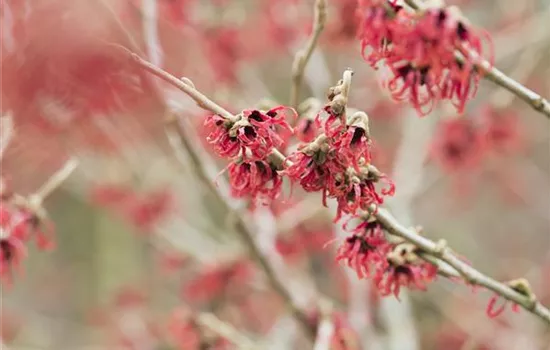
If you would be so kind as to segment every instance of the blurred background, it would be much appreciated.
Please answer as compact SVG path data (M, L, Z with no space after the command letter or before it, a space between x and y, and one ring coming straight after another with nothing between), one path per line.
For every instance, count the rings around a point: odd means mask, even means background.
M173 150L180 141L167 122L171 116L179 115L189 144L207 166L210 182L228 164L211 153L203 125L206 113L182 93L151 78L119 54L116 45L124 46L178 77L189 77L198 89L233 113L260 105L288 105L292 62L296 52L305 46L313 21L313 0L1 0L2 115L11 117L14 131L2 158L2 178L12 192L31 195L71 157L79 158L79 167L44 203L55 230L55 249L43 252L31 243L11 286L2 283L1 337L5 349L198 349L179 318L210 311L252 338L263 341L262 349L309 349L280 299L246 255L227 210L201 178L188 149ZM380 84L381 76L362 59L355 17L356 0L328 0L328 23L306 69L302 98L314 97L324 102L327 89L338 81L347 66L354 70L349 106L368 112L374 145L374 164L395 180L397 191L387 206L404 225L421 225L429 238L443 238L478 269L499 280L527 277L540 301L550 303L550 126L548 119L485 80L461 117L443 102L422 119L408 105L394 103ZM260 244L299 305L313 311L321 295L330 296L360 346L340 349L442 350L489 349L550 349L550 330L531 314L507 311L497 319L488 319L485 310L491 294L439 279L425 292L403 292L400 300L378 297L368 282L334 261L337 244L324 244L345 234L339 224L332 224L335 208L323 208L319 194L308 194L285 185L282 196L272 204L249 211L247 200L228 200L254 229ZM543 96L550 96L550 4L549 0L447 1L447 5L458 5L471 23L491 33L497 67ZM486 142L464 142L465 129L471 130ZM224 174L218 180L218 190L228 198ZM211 345L203 348L221 349L223 345Z

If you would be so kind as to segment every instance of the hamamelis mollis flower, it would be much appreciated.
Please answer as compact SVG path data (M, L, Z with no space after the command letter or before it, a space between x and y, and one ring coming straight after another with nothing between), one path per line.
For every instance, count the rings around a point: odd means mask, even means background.
M370 143L369 120L367 114L362 112L357 112L350 118L345 129L338 135L334 139L334 147L337 151L339 156L345 164L351 164L358 173L360 169L359 163L369 164L371 160Z
M391 247L385 238L381 225L377 221L365 220L352 231L353 234L347 238L338 249L336 257L336 261L341 261L351 268L355 271L359 279L366 278L371 276L371 268L384 271L388 265L386 255Z
M393 294L398 300L401 288L404 287L423 291L426 290L426 284L434 280L437 275L437 267L427 262L421 260L416 254L416 247L410 244L403 243L395 246L391 252L386 255L388 266L383 270L379 269L373 279L376 286L382 296L387 296Z
M466 102L475 95L479 79L479 74L474 67L483 55L483 39L487 39L490 47L490 40L484 32L480 33L463 19L455 8L432 8L413 14L392 1L376 0L363 0L358 3L361 21L360 34L363 56L370 65L377 68L381 62L389 68L390 76L383 80L383 86L387 87L396 101L409 101L421 116L429 113L437 100L450 100L460 113L464 110ZM462 57L460 61L455 57L455 50L460 50ZM493 61L492 48L489 53L489 62Z
M265 112L257 110L246 110L237 115L235 120L230 120L217 115L212 115L206 118L205 125L211 132L207 138L208 142L214 146L214 150L222 157L233 158L239 155L248 160L264 160L274 148L280 147L283 143L283 139L276 132L275 127L278 126L288 130L293 130L286 121L283 110L288 109L296 116L296 112L292 109L284 106L280 106Z
M438 127L435 137L431 145L431 158L438 163L444 171L451 173L461 170L463 171L472 169L479 165L484 154L485 146L482 136L477 128L471 119L461 117L442 121Z
M510 155L522 151L525 147L526 138L519 117L514 111L507 109L500 109L487 105L480 110L482 121L482 126L481 131L487 151L500 155Z
M53 247L54 243L52 239L53 231L53 227L50 222L27 209L2 199L0 203L0 279L7 284L10 285L13 279L13 271L19 270L21 262L27 256L27 244L30 239L35 238L38 248L42 250L49 250Z
M255 199L273 200L277 198L281 192L282 178L278 173L276 167L265 161L255 160L257 161L249 161L236 160L231 163L228 168L229 180L231 187L231 195L237 198L248 197Z

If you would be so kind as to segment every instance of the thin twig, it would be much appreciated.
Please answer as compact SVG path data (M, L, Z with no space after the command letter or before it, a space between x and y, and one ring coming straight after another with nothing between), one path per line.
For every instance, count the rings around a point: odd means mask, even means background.
M303 81L305 69L314 51L320 36L325 26L326 20L326 9L327 5L326 0L316 0L314 7L314 19L312 32L305 47L297 52L294 58L292 69L292 82L290 96L290 106L296 109L300 103L299 96Z
M463 46L458 46L455 57L459 62L464 63L465 57L470 57L473 61L476 68L481 72L483 77L509 91L528 104L535 110L550 118L550 102L537 93L511 78L495 67L494 67L486 60L481 57L475 52ZM425 8L416 0L404 0L406 4L416 11L421 11Z
M76 158L71 158L55 173L33 194L32 197L36 203L41 203L59 187L62 185L73 172L77 167L79 162Z
M505 284L495 280L477 270L462 260L454 254L447 248L441 249L442 246L425 237L421 236L413 230L407 228L401 224L386 210L382 208L373 211L375 217L389 233L401 237L414 244L424 252L442 261L451 267L456 271L455 276L459 276L472 285L482 286L494 292L500 296L521 306L521 307L537 316L550 325L550 310L540 303L518 292Z
M14 131L13 118L11 114L7 114L9 115L2 116L0 119L0 161L3 157L4 153L8 146L13 136Z
M258 348L253 341L248 338L242 334L231 325L220 320L213 314L204 312L198 314L196 318L197 323L201 326L207 328L216 334L226 339L232 343L232 344L236 345L238 349L256 349Z

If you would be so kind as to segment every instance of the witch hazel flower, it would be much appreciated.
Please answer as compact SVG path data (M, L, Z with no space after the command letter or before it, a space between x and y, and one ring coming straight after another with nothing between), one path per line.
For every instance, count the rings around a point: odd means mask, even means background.
M387 241L381 226L376 220L366 219L352 231L352 235L348 237L337 250L336 261L344 263L355 271L359 279L370 277L372 268L376 270L385 270L388 265L386 255L391 248L391 246Z
M41 208L37 208L36 212L31 210L26 200L24 204L18 203L24 200L15 195L10 201L3 199L0 203L0 279L9 285L13 282L13 271L19 271L21 262L27 256L27 244L30 239L35 238L38 248L42 250L48 250L52 248L54 244L51 237L53 234L53 225L45 218L45 211Z
M359 166L361 161L367 164L371 162L370 143L369 120L367 114L363 112L355 112L350 118L344 131L334 139L334 146L337 150L339 158L340 156L346 164L352 164L352 165L356 171L360 171Z
M394 100L410 102L421 116L428 114L437 100L450 100L459 112L463 112L466 102L475 95L480 75L475 66L484 55L483 48L485 40L490 48L492 43L486 34L477 30L463 19L458 10L452 7L447 8L435 7L414 13L410 13L392 1L366 1L360 3L362 30L360 34L364 58L373 68L383 63L388 69L391 75L383 80L382 85L389 89ZM489 63L493 62L492 47L489 51Z
M457 171L468 171L478 166L481 162L485 153L485 142L482 134L471 118L458 117L441 121L431 145L431 158L445 171L449 173L454 173Z
M373 279L375 285L382 296L394 295L399 301L399 295L401 288L405 287L409 289L413 289L425 291L428 283L432 282L437 276L437 267L430 263L422 260L418 257L416 246L408 243L402 243L395 246L386 256L388 264L387 268L383 270L379 269Z
M318 135L320 130L320 126L316 119L319 113L322 108L322 104L318 99L314 98L308 98L298 106L298 111L299 119L297 124L295 128L295 135L298 140L302 142L307 143L312 142Z
M237 115L235 119L228 119L218 115L208 116L205 122L205 126L210 129L210 133L207 138L208 142L214 146L214 150L222 157L233 158L239 155L251 160L262 160L266 158L274 148L280 147L283 143L283 139L277 134L275 127L278 126L291 131L292 129L285 119L285 115L281 112L287 108L296 116L296 112L292 109L284 106L278 106L266 112L258 110L245 110Z
M229 181L231 188L231 195L237 198L248 197L255 199L273 200L279 197L282 186L282 178L279 174L275 166L267 161L259 160L245 161L247 160L239 159L232 162L228 167Z
M353 167L348 167L345 172L336 174L332 177L333 181L327 188L327 193L328 197L336 199L338 204L337 213L335 221L339 220L343 214L349 214L354 215L360 210L367 211L373 203L376 207L384 203L384 196L392 196L395 191L395 185L388 177L372 165L360 166L360 172L356 172ZM375 184L380 182L385 182L387 187L381 189L379 194Z

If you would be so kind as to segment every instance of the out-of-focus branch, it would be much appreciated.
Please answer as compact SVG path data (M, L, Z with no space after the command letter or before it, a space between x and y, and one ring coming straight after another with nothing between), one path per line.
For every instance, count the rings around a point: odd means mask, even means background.
M214 314L204 312L198 314L195 319L198 324L203 327L207 328L216 334L226 339L236 346L238 349L245 350L245 349L249 350L258 348L253 341L246 337L233 327L217 318Z
M470 284L475 285L482 286L492 291L498 295L508 300L517 304L538 317L550 325L550 310L536 300L517 291L505 284L497 281L477 270L451 252L451 249L446 246L443 241L437 243L400 224L388 211L382 208L376 210L373 206L372 210L373 214L376 218L388 232L396 236L401 237L414 244L425 253L443 262L452 268L455 272L451 272L446 268L446 272L455 276L460 277Z
M1 117L0 122L0 160L2 159L3 155L9 144L13 136L14 130L13 117L9 114Z
M50 195L58 188L62 185L78 166L78 160L75 158L71 158L38 189L30 198L32 202L39 205Z
M196 154L190 157L196 168L200 179L218 198L220 202L225 205L228 212L235 225L236 230L252 257L259 265L266 275L272 287L282 298L293 315L309 336L312 338L316 335L310 326L306 316L297 306L282 282L278 279L274 270L262 253L254 238L252 233L239 213L222 197L209 177L205 168L192 145L187 143L189 154ZM161 69L142 59L139 56L132 54L134 59L144 68L183 91L196 101L200 106L215 113L232 119L236 118L227 111L196 90L190 81L184 82L174 77ZM180 135L182 143L187 139L179 123L173 124L174 130ZM279 152L280 156L285 157Z
M331 344L332 336L335 330L335 326L332 320L332 307L331 303L325 300L321 300L319 309L321 314L321 320L318 327L317 336L314 345L314 350L331 350Z
M312 32L305 47L297 52L294 58L292 69L292 80L290 96L290 106L296 109L300 102L299 98L306 66L312 55L318 42L320 35L325 27L326 19L326 9L327 5L326 0L316 0L314 6L314 19Z
M194 164L197 168L200 176L205 185L211 189L214 194L216 194L221 203L225 203L227 211L229 212L232 220L234 220L236 230L239 236L248 249L251 256L259 265L267 277L272 287L280 296L284 301L288 308L307 334L311 337L315 336L313 330L310 326L306 316L297 306L284 285L277 277L275 271L261 251L254 238L252 233L241 216L223 198L216 189L214 184L207 175L202 164L198 158L192 157L199 164ZM188 151L193 153L192 145L188 145L192 148ZM186 138L182 132L181 137Z
M486 60L482 58L476 53L466 47L461 46L457 47L456 58L459 62L464 62L465 57L473 58L475 66L483 75L483 77L487 79L509 91L528 104L535 110L550 118L550 102L538 94L511 78L495 67L494 67ZM424 5L416 0L405 0L406 4L416 11L421 11L425 9Z

